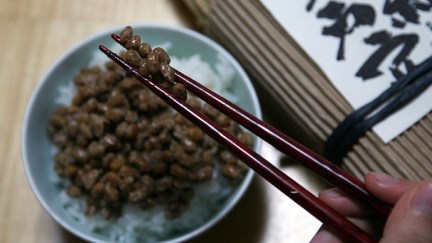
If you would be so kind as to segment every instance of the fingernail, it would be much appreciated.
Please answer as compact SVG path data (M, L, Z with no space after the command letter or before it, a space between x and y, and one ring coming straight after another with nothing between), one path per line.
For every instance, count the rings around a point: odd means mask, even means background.
M432 182L429 182L420 188L416 193L414 198L412 202L412 205L413 209L417 211L422 213L422 215L432 217Z
M387 174L380 172L373 172L372 175L379 184L384 185L392 185L398 182L400 180L396 178Z
M338 199L342 197L344 195L338 190L340 189L333 188L331 189L329 189L322 192L322 194L323 194L327 197L331 198L332 199Z

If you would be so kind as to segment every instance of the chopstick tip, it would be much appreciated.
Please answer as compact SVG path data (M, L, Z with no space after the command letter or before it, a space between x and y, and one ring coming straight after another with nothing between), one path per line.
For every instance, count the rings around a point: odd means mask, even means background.
M120 43L120 36L119 36L116 34L111 34L111 38L115 40L116 42Z
M103 45L99 45L99 49L103 52L106 53L110 50L108 48Z

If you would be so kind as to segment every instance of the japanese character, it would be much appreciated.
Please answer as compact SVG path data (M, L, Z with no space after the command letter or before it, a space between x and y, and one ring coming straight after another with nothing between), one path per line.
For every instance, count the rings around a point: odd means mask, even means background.
M407 22L415 24L419 24L419 19L420 17L417 11L420 10L425 11L429 11L432 7L432 2L423 2L416 0L386 0L383 9L383 13L392 16L392 23L393 27L404 28ZM403 20L396 17L401 16Z
M334 24L323 28L322 33L324 35L332 36L340 38L340 42L338 51L337 56L337 60L344 60L345 58L344 52L345 40L345 36L352 33L356 27L364 25L368 25L372 26L375 21L375 13L374 9L370 5L360 4L353 4L345 8L345 4L333 1L330 1L327 5L320 10L317 15L318 18L325 18L335 20ZM348 18L352 17L354 23L349 23Z
M309 13L311 11L313 7L316 2L316 0L310 0L306 7L306 9Z
M356 76L365 80L373 78L382 74L378 69L380 65L389 54L400 46L402 46L402 48L393 60L391 65L389 68L395 78L397 79L405 75L403 71L401 71L400 67L403 63L408 73L414 66L412 62L408 57L410 53L415 47L419 40L418 34L402 34L394 36L386 31L380 31L375 33L374 33L364 40L366 44L373 45L379 45L379 47L365 62L360 68L356 74Z

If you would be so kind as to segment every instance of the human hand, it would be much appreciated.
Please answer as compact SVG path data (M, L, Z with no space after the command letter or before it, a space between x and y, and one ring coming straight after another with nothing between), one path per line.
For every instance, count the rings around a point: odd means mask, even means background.
M347 217L354 218L353 222L366 231L379 237L381 243L432 243L432 180L428 180L420 182L414 182L395 178L383 173L377 172L371 172L365 176L365 187L375 196L388 204L394 207L382 230L382 222L368 209L339 189L329 189L324 191L319 194L319 198L339 213ZM324 227L312 239L311 243L340 243L345 241ZM377 229L379 233L376 233Z

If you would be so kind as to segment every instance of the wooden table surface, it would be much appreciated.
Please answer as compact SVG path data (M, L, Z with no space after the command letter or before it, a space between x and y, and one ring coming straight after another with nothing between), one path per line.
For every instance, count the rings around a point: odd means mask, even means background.
M71 47L90 35L110 27L136 23L156 23L193 28L194 24L190 14L180 1L158 0L96 0L92 1L80 0L0 0L0 31L3 37L2 59L0 58L0 178L0 243L65 242L83 242L64 230L46 213L37 200L28 183L23 167L21 155L21 127L25 109L30 95L38 80L53 62ZM319 227L319 222L281 193L257 176L246 194L230 214L209 231L196 238L192 242L277 242L308 242ZM323 188L322 183L298 166L289 162L269 145L265 144L261 153L269 160L282 168L289 175L314 192ZM262 109L271 121L272 117L264 103Z

